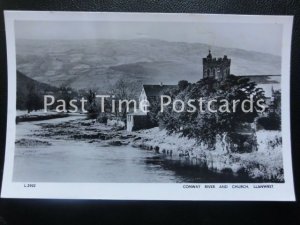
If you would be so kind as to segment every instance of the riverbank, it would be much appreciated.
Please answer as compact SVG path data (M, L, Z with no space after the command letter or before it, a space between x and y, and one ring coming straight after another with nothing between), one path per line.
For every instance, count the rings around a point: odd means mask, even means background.
M16 125L16 142L14 156L13 181L18 182L60 182L67 183L71 182L82 183L172 183L195 182L198 180L206 180L201 175L191 176L189 168L176 167L175 169L166 168L156 159L157 155L155 152L142 150L134 147L130 144L135 137L116 126L109 126L90 119L86 119L85 116L78 116L73 115L65 118L31 122L22 122Z
M16 116L16 123L22 122L39 121L53 119L68 117L70 115L66 113L56 113L48 114L50 113L45 113L43 114L28 114Z
M234 176L238 176L237 181L243 176L243 182L284 182L280 132L274 131L260 131L257 133L258 145L258 151L250 153L226 153L222 148L222 144L218 143L216 150L211 150L197 144L195 140L181 137L175 134L168 135L165 130L160 130L157 128L147 129L134 132L129 132L116 125L108 125L98 122L94 119L86 119L84 116L78 117L73 116L65 118L33 122L19 123L24 125L18 127L17 132L16 146L20 147L43 148L52 145L52 140L62 140L66 141L90 144L100 149L108 147L118 149L123 152L127 149L136 148L150 150L151 154L156 154L155 158L148 158L144 160L146 164L159 165L168 169L177 170L181 162L186 166L193 167L193 172L195 175L204 171L212 176L219 174L216 180L223 179L228 182L225 174Z
M68 140L84 141L90 143L99 143L104 146L114 146L129 145L136 136L127 132L118 126L118 124L114 125L108 125L101 123L97 122L96 119L88 119L83 115L70 115L65 118L56 119L52 120L34 121L28 121L21 124L27 123L27 126L19 126L16 133L23 133L22 130L29 126L34 124L36 126L41 129L31 129L31 136L26 136L30 143L26 143L26 137L21 140L17 139L16 143L21 146L32 145L31 143L39 143L38 140L43 139ZM36 138L37 141L33 142Z
M284 182L283 169L283 163L281 145L281 139L280 132L276 131L257 131L258 151L247 153L228 153L222 149L222 143L217 143L216 151L208 149L204 146L200 146L193 140L179 136L175 134L168 135L165 130L159 130L159 128L153 128L151 129L135 132L139 138L133 141L133 146L141 148L155 151L159 153L171 156L190 158L199 160L201 162L210 170L222 173L223 172L229 172L237 175L242 174L247 174L252 179L262 182Z

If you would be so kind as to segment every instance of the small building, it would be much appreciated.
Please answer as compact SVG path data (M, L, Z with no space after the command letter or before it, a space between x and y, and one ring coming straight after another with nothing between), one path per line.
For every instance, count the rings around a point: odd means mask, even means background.
M147 106L145 105L143 109L137 112L127 114L127 131L131 131L150 128L154 127L156 125L152 122L151 122L149 117L147 113L143 112L147 110ZM149 102L150 106L153 101L158 100L159 100L161 95L170 90L177 87L177 85L165 85L162 83L158 85L143 85L141 93L139 97L139 102L141 103L142 101Z
M160 96L167 92L168 91L177 87L177 85L165 85L162 83L158 85L143 85L141 93L139 98L139 102L146 101L148 101L150 104L151 106L151 102L155 101L156 100L160 100ZM144 108L144 112L146 109L147 108Z
M129 132L138 130L145 129L153 128L154 126L154 125L151 121L148 115L142 112L138 112L134 113L131 113L127 114L127 131L129 131Z

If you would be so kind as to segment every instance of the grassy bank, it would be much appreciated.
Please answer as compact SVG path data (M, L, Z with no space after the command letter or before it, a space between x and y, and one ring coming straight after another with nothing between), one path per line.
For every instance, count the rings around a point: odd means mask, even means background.
M165 130L160 130L156 128L151 129L143 130L135 133L140 138L136 138L133 142L134 146L159 152L159 153L173 156L182 157L194 158L198 159L205 164L208 169L218 172L230 172L234 174L246 173L249 177L262 182L284 182L283 171L283 167L280 132L276 131L257 131L258 151L247 153L227 153L222 147L222 143L217 143L216 150L209 149L203 145L197 144L195 140L182 137L180 137L176 134L167 135Z

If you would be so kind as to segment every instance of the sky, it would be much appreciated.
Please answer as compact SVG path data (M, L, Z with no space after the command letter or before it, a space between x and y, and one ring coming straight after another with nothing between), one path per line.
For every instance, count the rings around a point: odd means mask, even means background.
M143 38L157 39L175 42L202 43L214 46L219 46L229 48L236 48L281 56L282 34L282 25L277 24L239 23L225 23L167 22L104 22L98 21L94 22L62 21L15 21L15 34L17 39L49 39L66 40L99 39L124 39L129 40Z

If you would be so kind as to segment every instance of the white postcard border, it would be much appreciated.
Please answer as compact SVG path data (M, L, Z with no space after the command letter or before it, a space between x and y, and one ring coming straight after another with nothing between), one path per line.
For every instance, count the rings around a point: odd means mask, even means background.
M143 13L121 13L99 12L67 12L5 11L5 21L7 50L8 72L8 97L7 120L7 131L4 170L1 193L1 197L6 198L28 198L83 199L110 199L133 200L220 200L229 201L233 200L237 201L241 200L258 201L295 201L292 165L290 131L290 66L291 40L293 16L266 16L203 14ZM264 189L254 188L255 184L231 184L225 183L231 188L225 189L216 188L214 189L205 189L203 183L193 185L200 185L200 188L187 188L191 183L186 184L182 183L169 184L161 183L43 183L35 183L36 188L24 188L25 182L12 182L14 163L14 147L16 127L15 123L16 113L16 58L14 24L15 20L86 21L166 21L221 23L278 23L283 25L282 62L281 70L282 78L282 127L284 171L285 183L270 183L275 187L271 189ZM248 185L250 188L238 188L238 185ZM216 183L216 187L222 184Z

